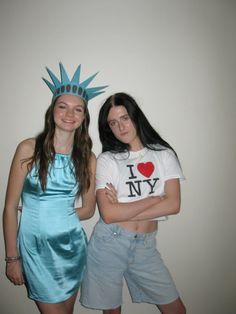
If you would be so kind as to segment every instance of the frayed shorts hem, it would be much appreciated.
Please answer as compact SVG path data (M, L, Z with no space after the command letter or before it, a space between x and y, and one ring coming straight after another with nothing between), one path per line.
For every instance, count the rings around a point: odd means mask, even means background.
M109 310L119 308L121 306L123 305L121 304L120 304L116 306L106 306L102 307L101 305L99 306L87 305L89 304L83 303L80 301L80 303L83 307L94 310L101 310L99 311L105 310Z
M152 300L132 300L132 303L146 303L156 305L166 305L171 303L175 301L179 298L179 295L177 295L177 296L168 300L160 302L156 302Z
M97 306L89 305L83 302L83 304L80 300L80 303L83 307L94 310L108 310L115 309L121 307L123 303L113 306ZM136 304L145 303L155 305L166 305L171 303L175 301L179 298L179 294L178 296L172 299L165 302L157 302L150 300L132 300L132 303L138 303Z

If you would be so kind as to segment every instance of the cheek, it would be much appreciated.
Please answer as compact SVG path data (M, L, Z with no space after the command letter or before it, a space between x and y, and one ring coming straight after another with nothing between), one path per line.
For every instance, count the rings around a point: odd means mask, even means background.
M54 112L54 116L52 117L54 117L54 121L56 121L59 117L58 113L56 112Z
M123 142L124 139L123 136L121 136L119 132L113 132L114 137L120 141Z
M131 133L137 134L136 128L134 126L132 122L130 123L129 123L128 127L130 130L131 131L133 132Z
M54 118L56 118L62 116L63 113L61 113L63 112L57 109L55 109L54 112Z
M78 114L76 117L77 121L81 122L82 123L84 121L85 117L85 115L83 114Z
M117 137L118 136L118 132L117 129L112 129L110 128L111 131L114 136Z

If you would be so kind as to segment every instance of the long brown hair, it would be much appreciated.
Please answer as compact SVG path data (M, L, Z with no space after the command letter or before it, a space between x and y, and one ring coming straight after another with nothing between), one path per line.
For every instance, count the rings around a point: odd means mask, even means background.
M92 141L89 135L88 130L90 121L90 117L87 106L87 103L84 103L84 120L80 127L75 131L74 137L74 141L71 156L74 166L74 174L77 182L79 183L78 196L82 194L87 191L90 185L90 166L89 162L91 157ZM33 156L28 160L28 169L30 170L33 165L38 165L38 174L42 189L44 190L46 189L48 169L50 165L54 162L55 155L55 151L53 143L54 136L55 132L54 111L55 104L57 99L55 99L49 107L46 112L45 117L44 128L42 132L37 135L36 140L34 152Z

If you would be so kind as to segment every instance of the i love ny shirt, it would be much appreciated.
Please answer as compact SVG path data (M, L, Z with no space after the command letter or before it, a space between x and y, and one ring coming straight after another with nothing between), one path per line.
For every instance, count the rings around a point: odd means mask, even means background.
M133 152L133 151L121 153L116 153L106 152L99 155L97 161L96 185L96 189L100 189L105 188L107 183L112 183L117 191L117 197L119 202L129 202L142 199L151 196L160 196L164 195L164 191L165 181L172 179L178 178L181 180L185 179L179 163L173 151L165 148L157 151L144 148L139 151Z

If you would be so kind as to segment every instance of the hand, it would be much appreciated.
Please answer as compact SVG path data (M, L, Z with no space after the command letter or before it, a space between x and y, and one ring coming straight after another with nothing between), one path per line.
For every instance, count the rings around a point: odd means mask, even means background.
M114 184L109 183L105 184L107 185L105 189L106 189L106 192L105 193L107 197L110 201L110 202L114 204L114 203L118 203L117 194L117 192L113 185Z
M9 263L6 264L6 275L7 277L13 284L18 285L23 285L24 283L24 279L22 271L21 263L20 260L19 260Z

